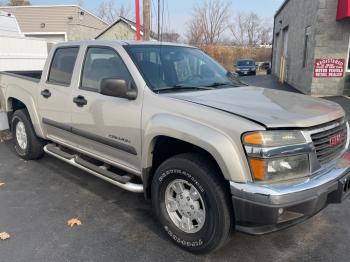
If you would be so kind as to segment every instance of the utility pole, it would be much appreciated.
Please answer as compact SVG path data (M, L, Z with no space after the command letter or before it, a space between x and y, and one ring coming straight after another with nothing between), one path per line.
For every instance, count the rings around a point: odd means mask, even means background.
M141 25L140 27L140 0L135 0L135 8L136 16L135 14L136 18L136 40L139 41L141 37L139 36L141 36L140 29Z
M161 36L159 35L161 35L160 28L161 30L160 25L160 1L162 0L158 0L158 35L157 37L159 42L161 40Z
M146 41L150 40L150 0L143 0L143 24L144 30L143 35L143 39Z

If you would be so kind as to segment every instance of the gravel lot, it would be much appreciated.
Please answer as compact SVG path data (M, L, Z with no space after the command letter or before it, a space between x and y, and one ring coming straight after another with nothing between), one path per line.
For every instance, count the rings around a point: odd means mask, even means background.
M226 247L212 254L204 256L195 256L181 250L169 242L153 217L150 205L141 195L129 193L49 156L37 161L26 162L17 157L13 149L12 141L0 143L0 182L6 183L0 187L0 232L5 231L11 235L10 239L0 242L0 262L14 262L97 261L224 261L349 261L350 244L350 198L340 205L332 205L309 220L294 227L268 235L256 237L234 232L231 240ZM66 221L77 216L82 222L81 226L69 228ZM340 101L348 108L350 101L344 98Z

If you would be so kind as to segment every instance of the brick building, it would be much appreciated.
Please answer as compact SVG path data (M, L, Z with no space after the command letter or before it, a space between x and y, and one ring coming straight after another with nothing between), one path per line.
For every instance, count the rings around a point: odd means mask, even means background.
M286 0L276 14L274 21L274 36L272 69L274 74L304 93L318 96L335 95L350 95L350 64L349 53L350 31L350 0Z

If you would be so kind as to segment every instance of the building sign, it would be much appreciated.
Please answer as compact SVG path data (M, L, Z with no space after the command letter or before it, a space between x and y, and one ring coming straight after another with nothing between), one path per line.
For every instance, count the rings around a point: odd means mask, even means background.
M317 59L315 60L314 69L314 77L317 78L328 78L343 77L344 75L345 59Z
M350 18L350 0L338 0L337 19L336 17L337 21L339 21L348 18Z

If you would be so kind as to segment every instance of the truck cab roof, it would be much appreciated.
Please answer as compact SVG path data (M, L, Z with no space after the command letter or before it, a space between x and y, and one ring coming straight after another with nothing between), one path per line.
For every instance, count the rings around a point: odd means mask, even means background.
M194 48L194 47L189 45L176 43L169 42L149 41L136 41L130 40L132 41L112 40L87 40L83 41L72 41L59 43L55 45L56 47L65 46L74 46L86 44L91 45L104 45L108 46L113 45L127 46L130 45L149 45L160 46L158 45L165 46L172 46L187 47Z

